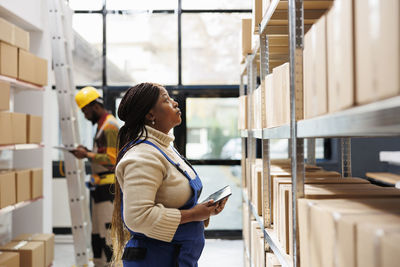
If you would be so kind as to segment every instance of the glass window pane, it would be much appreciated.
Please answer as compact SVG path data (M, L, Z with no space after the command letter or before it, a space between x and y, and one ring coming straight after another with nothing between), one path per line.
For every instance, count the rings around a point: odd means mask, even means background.
M200 1L196 0L182 0L182 9L251 9L252 7L252 1L250 0L221 0L217 1L213 0L204 0Z
M182 82L187 85L194 84L239 84L239 71L240 55L239 51L241 23L240 14L218 14L202 13L200 14L182 14Z
M171 14L137 14L133 15L107 15L107 51L108 63L107 68L108 84L117 85L135 84L141 82L156 82L164 85L177 84L177 38L177 20L175 15Z
M241 159L241 139L237 130L238 112L238 98L188 98L186 104L187 137L186 152L187 157L191 159Z
M79 0L69 0L68 3L72 10L98 10L102 9L103 4L103 0L83 0L85 1Z
M74 72L74 81L76 85L84 85L88 84L95 85L100 85L102 82L102 39L103 41L102 32L102 16L98 14L74 14L73 17L74 43L73 58L74 66L73 64Z
M230 166L218 166L198 165L194 167L202 181L203 189L199 201L201 201L214 192L229 184L231 186L232 193L223 211L216 216L211 216L209 227L205 230L238 230L242 229L242 212L241 167L240 165Z
M150 0L145 1L141 0L128 0L130 1L122 0L107 0L107 9L112 10L155 10L172 9L176 9L178 4L176 0Z

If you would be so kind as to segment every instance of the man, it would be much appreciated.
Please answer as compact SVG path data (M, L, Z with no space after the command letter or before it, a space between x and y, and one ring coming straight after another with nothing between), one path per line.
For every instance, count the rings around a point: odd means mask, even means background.
M76 148L73 153L78 159L88 158L91 164L92 174L91 181L89 182L91 190L92 222L92 246L94 257L94 263L96 267L100 267L108 266L106 262L110 262L112 256L110 232L113 209L113 190L112 186L115 178L113 169L116 162L117 151L116 151L118 131L119 129L117 121L114 116L108 113L104 107L103 100L97 90L92 87L85 87L79 91L75 97L76 102L78 106L83 112L86 119L97 125L97 130L94 139L92 151L81 145Z

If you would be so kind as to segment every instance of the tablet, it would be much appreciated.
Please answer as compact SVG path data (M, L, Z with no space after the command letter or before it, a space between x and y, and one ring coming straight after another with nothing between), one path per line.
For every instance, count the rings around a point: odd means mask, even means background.
M73 149L69 149L65 147L61 146L53 146L53 148L61 150L67 152L71 152L71 153L75 150Z
M209 196L200 203L204 203L209 201L209 200L213 199L215 203L216 203L228 197L232 194L231 189L229 185L228 185L215 192Z

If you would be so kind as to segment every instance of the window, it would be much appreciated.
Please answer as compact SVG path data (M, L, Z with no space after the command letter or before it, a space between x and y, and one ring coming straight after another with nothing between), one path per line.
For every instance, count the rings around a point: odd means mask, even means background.
M238 113L238 98L188 98L186 102L187 139L186 150L186 156L190 159L241 159L241 140L237 129Z
M227 185L231 186L232 193L222 213L217 216L211 216L209 227L206 230L233 230L242 229L242 210L241 169L241 165L231 166L221 166L197 165L193 168L195 168L203 184L203 189L199 200L201 201L209 195Z
M133 15L107 15L107 57L111 66L107 66L108 84L113 85L130 85L142 82L154 82L166 85L177 83L178 60L177 51L177 38L176 16L169 14L137 14Z
M187 85L200 84L239 84L239 62L240 64L239 52L241 21L239 14L218 14L203 13L199 14L182 14L182 83Z
M182 9L252 9L252 1L248 0L217 0L219 1L211 0L204 0L200 1L196 0L182 0Z
M75 14L73 17L73 26L74 34L73 32L74 46L73 52L74 74L74 82L78 85L100 85L102 82L102 28L103 21L102 20L102 16L98 14Z

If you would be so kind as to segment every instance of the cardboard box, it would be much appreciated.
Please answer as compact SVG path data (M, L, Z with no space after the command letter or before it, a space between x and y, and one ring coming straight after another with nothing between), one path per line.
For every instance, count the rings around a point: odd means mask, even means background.
M363 224L373 224L376 229L374 230L380 229L388 224L397 225L397 230L400 231L400 214L391 214L380 211L364 214L340 214L340 212L335 213L334 220L335 218L336 228L334 229L336 239L334 244L332 245L335 249L332 260L337 262L337 267L357 267L357 258L358 256L357 251L362 251L362 254L367 254L369 251L372 255L381 253L381 251L376 251L372 250L368 251L365 247L376 247L377 245L375 240L371 240L369 245L368 241L360 244L357 242L358 238L358 227ZM371 263L376 262L373 258ZM363 249L358 249L359 247L363 247ZM369 266L364 264L360 266ZM361 237L362 240L365 237ZM379 264L378 266L383 266Z
M265 91L266 107L267 127L267 128L271 128L276 126L277 125L276 121L277 113L276 108L275 110L276 105L274 102L275 97L274 96L275 92L274 87L274 78L273 73L269 74L265 77Z
M345 109L353 106L355 102L354 69L354 55L353 51L354 47L353 34L353 0L335 0L332 7L327 15L327 36L328 70L328 111L333 112Z
M242 19L242 55L246 57L247 55L252 53L252 19Z
M399 248L400 240L400 233L399 229L396 229L396 232L391 232L386 235L383 237L381 237L381 252L382 254L380 258L382 260L381 265L383 267L389 267L396 266L400 261L400 252Z
M357 214L378 213L383 211L390 212L398 212L400 209L400 199L396 198L388 199L383 198L381 199L331 199L319 200L299 199L298 203L300 246L301 248L300 253L301 266L307 266L311 267L320 266L333 266L334 262L328 259L332 259L335 249L333 246L336 234L333 230L336 229L335 217L338 211L341 215L348 214Z
M23 144L27 143L27 115L22 113L11 113L12 126L13 138L13 143L16 144Z
M238 129L240 130L247 129L247 96L245 95L241 95L243 96L239 96L239 106L238 125Z
M19 254L14 252L0 252L0 266L11 267L19 267L20 265L20 261Z
M48 64L47 60L39 57L36 57L35 62L35 83L39 85L44 86L48 84Z
M322 16L312 27L309 32L305 35L304 44L304 118L307 119L328 113L327 80L327 54L326 31L326 17Z
M31 182L31 199L35 199L43 196L43 169L37 168L35 169L31 169L30 172Z
M33 54L19 48L18 53L18 79L24 81L32 83L36 83L35 76L35 67L36 56Z
M18 74L18 49L6 43L2 42L0 42L0 75L8 76L13 78L17 78Z
M33 241L31 242L23 241L18 242L11 242L3 246L0 246L0 251L8 251L15 252L19 253L20 257L20 266L33 267L43 267L45 263L44 260L44 246L42 242L37 242Z
M13 27L14 33L14 40L13 45L19 48L29 51L30 45L30 37L29 32L26 31L14 25Z
M16 170L15 172L16 186L16 199L17 203L19 202L26 201L31 199L31 183L30 170Z
M9 23L9 22L2 18L0 18L0 40L9 44L13 44L13 34L14 36L13 29L13 24Z
M305 198L314 199L322 199L345 198L349 199L366 198L386 198L391 197L396 198L400 198L400 191L393 188L381 188L381 187L369 184L341 184L319 185L309 185L305 184ZM290 234L287 229L292 229L292 213L289 206L292 202L291 184L290 186L285 184L280 186L280 197L279 201L281 202L278 207L279 211L278 217L280 230L278 232L282 240L289 238ZM290 242L287 250L292 251L291 244ZM318 266L328 266L328 260L325 264ZM289 194L287 198L285 198L285 193ZM329 258L327 254L322 258Z
M0 171L0 208L3 208L7 206L12 205L16 203L16 187L15 172L11 171Z
M53 261L54 257L54 234L35 233L37 234L23 234L15 238L13 241L33 241L42 242L44 245L45 251L44 249L45 266L49 266Z
M400 94L400 4L398 0L375 1L371 1L355 0L355 31L356 45L355 49L356 53L356 100L357 104L363 104L394 96Z
M11 113L7 112L0 112L0 130L1 128L0 135L0 145L8 145L13 143L12 128L12 124Z
M31 83L42 86L47 84L47 60L38 57L33 54L21 49L18 49L18 79Z
M263 171L262 166L259 166L253 165L252 176L252 202L259 216L262 216L262 169Z
M290 92L289 63L285 63L273 69L273 88L274 92L273 95L275 107L276 112L275 113L274 125L277 126L285 125L290 123Z
M42 117L40 116L31 115L29 114L27 118L27 142L30 143L35 143L40 144L42 140Z
M9 104L10 102L10 83L2 81L0 81L0 111L5 111L9 110L10 106Z
M274 255L276 254L270 253L266 253L266 267L281 267L281 265L276 256Z
M252 11L252 33L254 34L258 34L259 28L259 24L261 23L263 15L263 8L262 3L263 5L263 0L253 0Z

